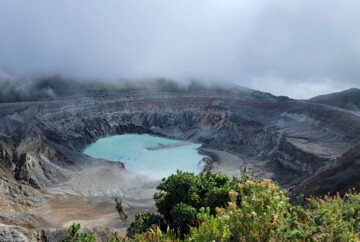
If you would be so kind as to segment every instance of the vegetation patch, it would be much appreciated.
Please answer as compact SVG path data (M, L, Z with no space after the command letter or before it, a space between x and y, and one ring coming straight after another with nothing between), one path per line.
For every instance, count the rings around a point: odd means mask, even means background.
M127 237L121 238L112 237L113 241L250 241L360 241L360 195L353 190L343 196L337 195L320 198L299 199L300 203L291 203L287 192L281 189L276 183L269 179L257 180L250 180L245 176L231 179L224 175L208 172L197 175L187 172L178 171L177 173L163 180L157 188L159 190L154 197L159 214L141 213L137 214L134 222L129 226Z

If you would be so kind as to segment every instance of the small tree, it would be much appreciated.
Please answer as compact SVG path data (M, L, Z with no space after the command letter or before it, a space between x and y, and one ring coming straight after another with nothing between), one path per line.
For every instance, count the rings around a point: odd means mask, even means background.
M121 220L125 225L127 228L128 224L128 216L124 209L122 202L123 202L121 197L115 197L114 200L116 204L116 209L119 215Z

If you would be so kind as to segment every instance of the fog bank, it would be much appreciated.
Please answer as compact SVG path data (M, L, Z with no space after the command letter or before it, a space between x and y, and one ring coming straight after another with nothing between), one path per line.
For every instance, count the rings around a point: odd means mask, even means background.
M346 89L352 87L360 87L360 32L358 28L360 24L360 2L356 0L343 1L327 0L310 1L262 0L245 1L225 0L178 0L174 1L156 0L115 0L101 1L69 0L55 1L37 0L31 1L5 0L0 2L0 78L8 81L58 75L70 79L111 81L163 78L186 82L192 79L217 83L229 82L279 95L285 95L295 98L307 98L317 95Z

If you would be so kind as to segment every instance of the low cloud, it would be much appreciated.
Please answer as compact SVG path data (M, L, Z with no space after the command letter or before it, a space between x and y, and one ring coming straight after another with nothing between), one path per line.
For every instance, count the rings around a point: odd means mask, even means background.
M71 0L56 1L38 0L32 1L13 0L0 2L0 79L9 79L30 78L58 75L74 79L115 81L121 79L149 79L161 77L183 81L197 79L206 82L230 82L280 95L286 95L296 98L306 98L320 94L341 90L351 87L360 87L360 33L357 28L360 24L360 2L356 0L343 1L329 0L296 0L292 1L280 0L269 1L265 0L242 1L228 0L167 1L163 0L109 0L105 1Z

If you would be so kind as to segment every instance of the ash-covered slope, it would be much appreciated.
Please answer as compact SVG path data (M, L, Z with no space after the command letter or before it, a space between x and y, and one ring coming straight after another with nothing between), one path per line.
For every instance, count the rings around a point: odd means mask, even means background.
M325 95L318 96L310 99L309 101L315 103L319 103L342 108L350 110L359 111L360 109L360 89L354 88L352 88L341 92L333 93Z

